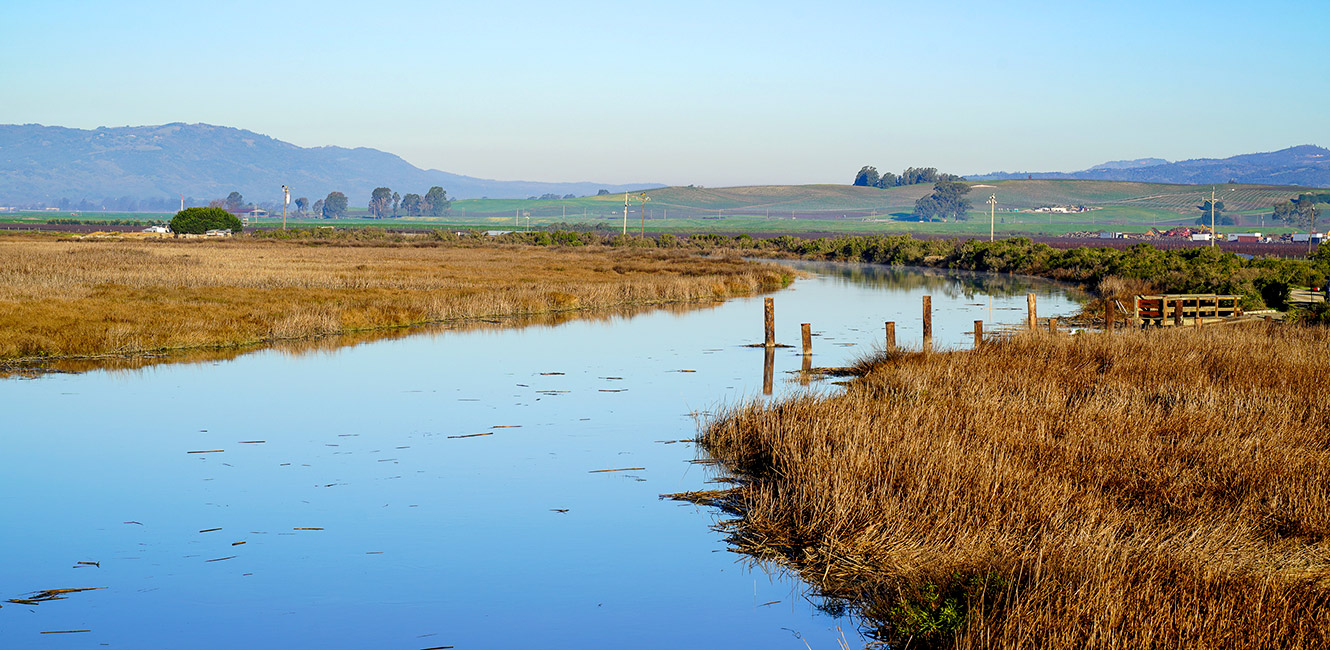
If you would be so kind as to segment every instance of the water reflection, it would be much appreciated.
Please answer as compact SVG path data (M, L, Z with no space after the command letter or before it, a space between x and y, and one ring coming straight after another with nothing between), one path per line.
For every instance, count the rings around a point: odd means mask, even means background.
M862 270L802 279L778 294L777 342L799 343L801 322L811 322L816 347L808 357L798 347L762 349L761 375L752 342L764 333L762 297L713 306L682 305L630 315L568 314L526 321L522 330L491 323L392 331L196 358L226 363L169 364L157 358L81 374L44 374L31 381L0 381L0 516L15 534L0 536L0 599L64 588L108 587L33 606L6 603L0 610L0 648L65 643L78 646L228 648L239 647L696 647L837 648L847 622L811 605L797 576L736 565L709 509L657 500L659 494L716 488L688 442L696 433L695 415L766 394L775 400L801 390L830 390L825 381L806 382L813 367L841 366L882 344L882 322L897 322L903 347L918 344L920 294L933 292L938 346L963 346L975 302L935 285L893 288ZM1040 310L1069 312L1076 304L1050 284ZM1020 322L1024 299L998 296L996 314ZM60 639L43 631L86 630Z

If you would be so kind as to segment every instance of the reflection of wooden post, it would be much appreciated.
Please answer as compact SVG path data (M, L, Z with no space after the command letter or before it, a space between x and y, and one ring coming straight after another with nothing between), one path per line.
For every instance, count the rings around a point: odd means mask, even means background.
M1179 327L1183 325L1183 300L1179 298L1173 301L1173 320L1174 326Z
M804 355L802 358L801 372L800 377L800 384L805 386L809 385L812 368L811 363L811 355Z
M1112 300L1105 300L1105 310L1106 332L1111 333L1114 328L1114 306Z
M1032 293L1027 293L1027 329L1033 331L1037 328L1037 323L1036 294Z
M806 357L812 354L811 327L809 323L801 323L803 354Z
M765 348L764 355L763 384L763 395L769 395L773 394L774 363L775 350L774 346L769 346Z
M1048 330L1050 335L1056 335L1058 327L1057 324L1057 317L1051 317L1048 321Z
M885 347L886 351L891 352L896 349L895 322L889 321L885 323Z
M927 295L922 297L923 313L923 352L931 352L932 348L932 325L931 302L931 296Z
M974 320L974 346L976 349L980 347L983 341L983 320Z
M768 297L765 300L764 320L765 324L765 337L764 342L766 347L770 348L775 346L774 309L774 298Z

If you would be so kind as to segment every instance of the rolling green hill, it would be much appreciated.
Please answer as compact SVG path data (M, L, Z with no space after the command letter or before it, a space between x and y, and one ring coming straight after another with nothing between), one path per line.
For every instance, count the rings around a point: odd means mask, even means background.
M956 223L920 223L909 216L916 200L932 191L931 183L885 189L840 185L760 186L722 188L670 187L629 194L628 231L664 232L747 232L755 235L792 232L963 234L987 234L989 226L987 197L997 196L995 231L1001 234L1052 234L1103 229L1134 231L1194 224L1201 213L1197 206L1210 196L1211 186L1180 185L1090 180L1032 180L968 182L972 189L968 197L975 206L968 221ZM624 193L559 200L481 199L455 201L448 216L364 220L363 209L352 210L353 219L331 221L291 219L289 223L316 223L320 225L376 225L386 227L450 226L503 230L532 228L560 223L579 224L617 231L624 228ZM1309 188L1260 185L1220 185L1214 191L1238 223L1220 231L1290 232L1292 227L1269 223L1273 203L1295 197ZM1085 206L1091 210L1071 213L1034 212L1038 207Z

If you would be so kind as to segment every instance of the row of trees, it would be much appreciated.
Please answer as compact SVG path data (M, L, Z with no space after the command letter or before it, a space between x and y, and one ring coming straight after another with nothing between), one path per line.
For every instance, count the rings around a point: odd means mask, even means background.
M1316 194L1304 193L1293 199L1274 203L1272 215L1274 219L1295 225L1300 228L1309 230L1320 215L1322 209L1317 204L1330 203L1330 192Z
M446 192L441 186L432 186L424 195L409 193L403 196L387 187L378 187L373 190L369 206L370 213L376 218L397 217L403 212L408 216L443 216L448 210L452 201L447 198Z
M933 221L938 218L945 223L949 218L958 221L968 220L967 212L971 209L971 204L964 196L972 189L964 183L948 180L935 183L933 192L926 196L922 197L916 201L913 214L921 220Z
M910 167L903 171L899 176L891 172L879 173L874 166L864 166L856 175L852 185L859 186L886 188L926 183L935 183L945 181L962 181L963 177L951 174L941 173L935 168L930 167L924 168Z

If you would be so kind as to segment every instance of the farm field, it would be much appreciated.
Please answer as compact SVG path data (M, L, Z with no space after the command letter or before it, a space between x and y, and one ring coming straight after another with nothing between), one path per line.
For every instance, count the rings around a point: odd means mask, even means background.
M885 189L835 185L761 186L723 188L667 187L629 195L628 218L624 220L624 194L562 199L475 199L454 201L447 216L370 219L364 208L352 208L349 218L326 220L288 215L287 225L377 226L389 228L478 228L498 230L537 229L565 223L611 231L677 232L784 233L812 232L866 234L981 235L989 231L988 195L997 196L994 231L1001 234L1059 235L1071 232L1105 229L1139 232L1194 224L1202 212L1197 208L1210 194L1210 186L1071 180L1011 180L969 184L973 189L967 196L974 207L967 222L920 223L909 217L915 201L931 191L931 183ZM1216 195L1237 223L1219 230L1280 234L1294 231L1291 226L1269 222L1273 203L1294 197L1308 188L1253 185L1216 186ZM31 222L71 216L67 213L27 213L0 216L0 221ZM82 219L169 219L169 214L101 214L77 216ZM1095 209L1077 213L1038 213L1029 211L1040 207L1081 205ZM266 217L250 223L262 227L281 225L281 217Z

